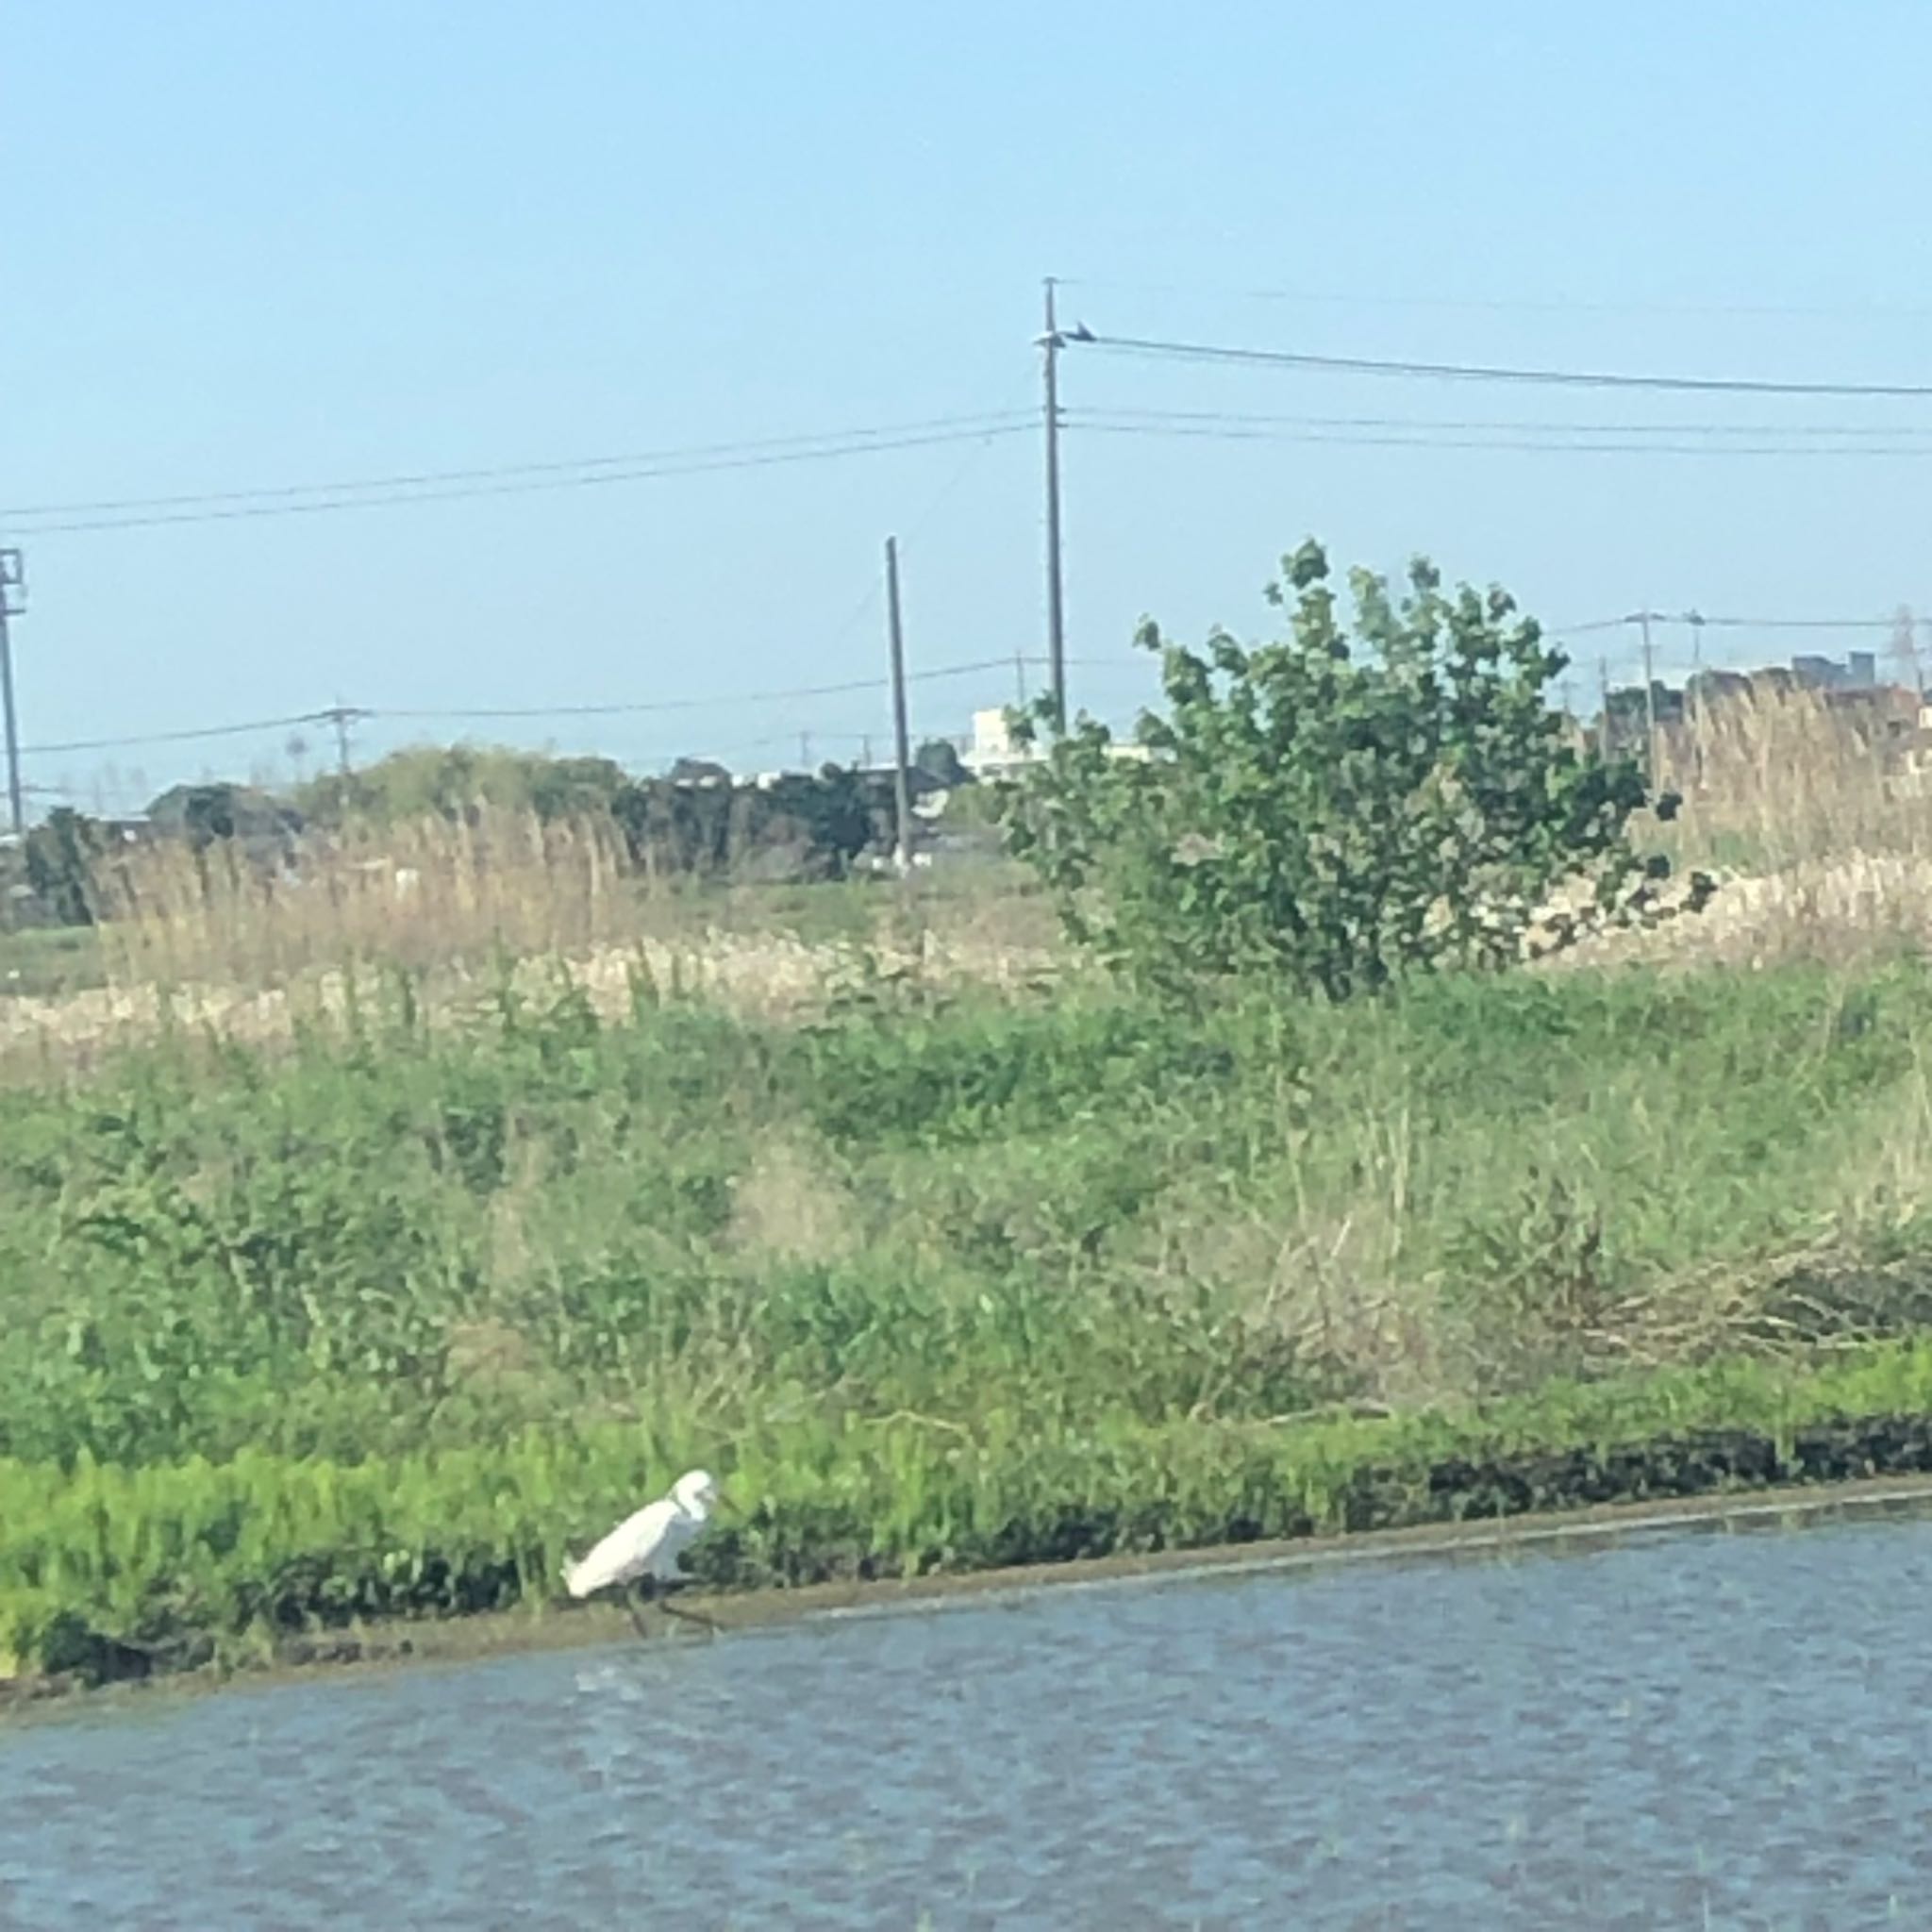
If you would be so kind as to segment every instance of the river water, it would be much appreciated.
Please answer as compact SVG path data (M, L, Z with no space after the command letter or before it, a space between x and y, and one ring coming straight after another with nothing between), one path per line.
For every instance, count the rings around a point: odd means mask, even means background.
M1147 1579L623 1647L148 1697L0 1729L0 1927L22 1928L582 1927L1095 1928L1698 1928L1932 1926L1932 1522L1918 1518L1649 1538L1469 1558Z

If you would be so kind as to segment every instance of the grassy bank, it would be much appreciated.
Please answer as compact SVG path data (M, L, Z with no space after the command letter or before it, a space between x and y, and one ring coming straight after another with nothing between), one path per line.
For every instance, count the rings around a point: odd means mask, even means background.
M895 1575L908 1577L1470 1520L1932 1470L1932 1347L1891 1343L1798 1367L1738 1361L1595 1385L1560 1384L1476 1412L1263 1424L1118 1420L1089 1431L997 1429L951 1442L906 1417L836 1433L779 1426L741 1438L734 1475L757 1505L701 1542L690 1568L712 1589L767 1589ZM95 1682L180 1669L280 1660L288 1640L330 1627L539 1607L553 1597L569 1520L630 1507L641 1469L669 1466L654 1438L608 1426L525 1434L504 1444L348 1463L246 1453L220 1465L197 1458L143 1469L0 1463L0 1504L9 1529L0 1573L0 1677L66 1674Z
M402 980L358 990L348 1024L265 1048L184 1033L115 1058L82 1079L14 1089L0 1131L0 1672L137 1670L252 1651L303 1623L493 1607L548 1597L560 1559L688 1462L729 1470L746 1513L699 1548L698 1568L720 1584L984 1565L1921 1463L1932 1358L1912 1338L1932 1324L1931 974L1914 964L1791 965L1754 974L1446 980L1340 1010L1241 995L1183 1014L1078 986L1047 999L863 986L810 1023L752 1020L640 986L635 1013L614 1022L575 991L503 1000L465 1026L429 1025Z

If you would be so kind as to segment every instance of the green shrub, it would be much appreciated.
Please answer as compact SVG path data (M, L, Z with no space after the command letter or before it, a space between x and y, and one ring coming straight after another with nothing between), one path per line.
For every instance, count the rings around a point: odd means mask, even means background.
M1169 642L1150 621L1138 641L1161 655L1166 715L1142 714L1139 758L1120 758L1108 728L1089 719L1059 732L1048 700L1017 724L1023 740L1048 731L1047 756L1001 792L1008 846L1058 895L1069 932L1115 966L1158 983L1191 983L1205 974L1264 973L1286 987L1338 998L1384 985L1410 968L1452 965L1492 967L1515 959L1531 921L1559 883L1588 887L1583 920L1641 912L1670 868L1662 858L1640 858L1624 833L1645 792L1635 764L1575 747L1545 693L1566 662L1503 591L1442 592L1434 567L1417 560L1400 602L1373 573L1353 573L1353 622L1341 623L1323 551L1310 541L1287 560L1268 597L1291 612L1286 638L1252 648L1217 630L1201 652Z

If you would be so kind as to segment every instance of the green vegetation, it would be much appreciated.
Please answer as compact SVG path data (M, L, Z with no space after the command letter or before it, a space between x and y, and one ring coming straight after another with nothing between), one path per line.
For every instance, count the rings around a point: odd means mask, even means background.
M1007 794L1008 844L1058 895L1072 937L1140 976L1191 984L1203 972L1265 972L1292 987L1343 998L1421 967L1508 964L1557 887L1578 895L1557 939L1567 941L1582 924L1644 913L1670 861L1635 854L1624 828L1646 796L1636 765L1575 745L1547 690L1567 663L1501 590L1443 594L1434 567L1418 559L1404 598L1366 570L1352 574L1353 623L1341 624L1324 554L1310 541L1287 559L1268 599L1291 612L1285 640L1249 649L1219 630L1201 653L1168 642L1150 622L1139 641L1162 656L1167 715L1141 720L1141 758L1119 758L1108 728L1089 719L1051 738L1047 758ZM1052 730L1049 700L1037 717Z
M1890 1344L1801 1372L1734 1363L1619 1385L1553 1387L1535 1404L1500 1405L1480 1417L1432 1415L1267 1426L1118 1419L1084 1431L1006 1419L969 1441L898 1415L869 1428L774 1422L738 1441L737 1482L759 1499L748 1522L716 1527L692 1552L700 1581L741 1588L1042 1561L1477 1517L1779 1481L1839 1480L1882 1470L1932 1470L1932 1347ZM98 1678L267 1654L276 1634L362 1619L473 1613L542 1600L571 1541L559 1525L621 1514L635 1505L640 1470L676 1462L675 1431L638 1432L608 1424L462 1449L348 1463L246 1453L220 1465L197 1459L137 1471L85 1462L61 1477L40 1466L0 1462L0 1516L8 1526L0 1584L0 1672L34 1669Z
M75 923L74 965L303 991L225 1033L160 1023L137 1045L52 1027L0 1118L0 1675L116 1674L260 1654L305 1626L548 1602L563 1559L684 1465L724 1471L744 1512L699 1544L694 1567L720 1586L994 1565L1932 1465L1932 968L1906 945L1923 813L1824 709L1700 711L1694 810L1662 835L1691 863L1740 837L1840 869L1771 883L1724 944L1759 970L1501 970L1604 928L1703 907L1709 881L1665 904L1666 858L1637 851L1638 772L1576 743L1544 700L1561 663L1501 592L1444 594L1424 564L1401 601L1360 573L1345 629L1311 544L1286 564L1287 641L1164 651L1168 716L1142 720L1138 759L1083 721L1016 783L961 790L967 818L996 814L1044 893L953 903L920 887L793 884L764 893L748 940L718 876L838 874L879 832L890 800L848 772L734 790L715 771L635 782L609 763L477 751L408 754L304 794L305 825L221 786L179 792L175 856L114 861L71 813L35 834L29 896ZM707 959L643 943L644 902L706 921ZM1098 973L1025 939L1049 897ZM299 879L243 861L303 839ZM921 752L922 784L961 775L937 745ZM491 998L461 965L506 958ZM16 969L68 967L16 940Z
M1932 1118L1922 1067L1932 1040L1932 973L1904 962L1844 978L1799 966L1752 975L1441 977L1349 1006L1291 1005L1236 987L1191 1010L1088 986L1041 999L943 998L913 982L867 981L808 1025L757 1024L639 986L635 1019L608 1025L565 985L541 1007L508 996L468 1027L428 1026L405 982L363 989L348 1030L268 1054L193 1035L125 1055L76 1084L15 1090L1 1123L0 1670L111 1672L246 1652L291 1624L545 1601L562 1557L688 1461L725 1468L747 1512L699 1558L720 1583L991 1563L1511 1507L1535 1500L1730 1480L1909 1459L1924 1445L1890 1423L1816 1459L1793 1434L1824 1419L1909 1417L1932 1405L1932 1354L1911 1339L1932 1317Z
M29 927L14 932L0 931L0 998L56 997L104 984L105 965L97 935L89 925L71 926Z

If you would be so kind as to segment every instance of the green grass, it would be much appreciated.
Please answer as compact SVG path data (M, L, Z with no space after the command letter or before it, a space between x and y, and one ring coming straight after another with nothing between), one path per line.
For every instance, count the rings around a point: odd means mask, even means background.
M25 996L52 998L105 985L106 970L98 935L91 928L56 927L30 927L0 935L0 999Z
M1724 1427L1783 1441L1807 1418L1907 1416L1927 1407L1932 1364L1912 1338L1932 1324L1932 1124L1923 1063L1932 1034L1932 974L1906 962L1845 979L1803 967L1754 974L1442 980L1344 1009L1287 1005L1254 991L1180 1012L1091 990L1013 1001L873 987L809 1026L756 1025L690 1003L641 1000L633 1024L605 1025L572 993L458 1030L427 1027L396 990L369 989L351 1038L315 1033L272 1053L186 1035L124 1056L75 1084L12 1090L0 1126L0 1670L98 1666L106 1644L176 1661L305 1619L462 1610L546 1595L561 1558L687 1462L726 1470L750 1516L701 1548L721 1582L977 1564L1404 1518L1521 1494L1522 1482L1432 1489L1441 1467Z
M698 1578L726 1588L976 1568L1505 1514L1516 1510L1932 1466L1932 1345L1887 1343L1803 1368L1735 1361L1600 1385L1549 1385L1537 1396L1461 1416L1432 1414L1271 1425L1125 1419L1071 1428L1002 1412L963 1437L903 1417L829 1430L807 1419L769 1423L737 1439L733 1486L756 1502L743 1523L717 1528L695 1549ZM561 1427L460 1449L347 1463L246 1452L218 1465L199 1458L134 1470L82 1461L70 1470L0 1460L0 1675L46 1670L98 1676L261 1655L275 1633L370 1618L455 1615L545 1602L566 1553L697 1454L705 1430L685 1425Z

